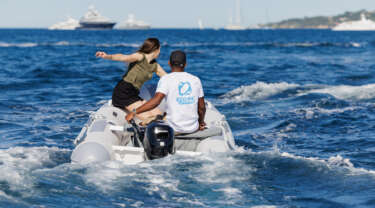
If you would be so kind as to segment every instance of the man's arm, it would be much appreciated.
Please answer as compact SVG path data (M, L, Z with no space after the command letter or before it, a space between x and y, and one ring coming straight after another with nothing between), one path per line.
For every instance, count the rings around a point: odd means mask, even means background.
M153 109L157 107L161 102L165 96L163 93L157 92L154 96L153 98L152 98L144 104L136 109L136 114L134 112L131 112L126 115L126 119L128 122L133 119L135 115L137 114L141 114L142 113Z
M204 129L206 125L204 121L206 110L205 104L204 97L200 97L202 98L198 98L198 113L199 119L198 117L199 126L199 130L204 130Z

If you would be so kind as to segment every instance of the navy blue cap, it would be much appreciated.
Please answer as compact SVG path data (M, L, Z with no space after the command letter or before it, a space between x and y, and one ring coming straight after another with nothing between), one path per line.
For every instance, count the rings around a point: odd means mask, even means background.
M186 63L186 55L183 51L177 50L178 51L173 51L170 56L170 62L172 66L184 67Z

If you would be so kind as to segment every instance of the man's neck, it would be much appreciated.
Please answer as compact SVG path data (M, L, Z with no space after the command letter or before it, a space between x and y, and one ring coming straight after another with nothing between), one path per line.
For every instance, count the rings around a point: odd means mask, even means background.
M174 69L173 67L171 71L174 72L184 72L184 68L178 68L174 67Z

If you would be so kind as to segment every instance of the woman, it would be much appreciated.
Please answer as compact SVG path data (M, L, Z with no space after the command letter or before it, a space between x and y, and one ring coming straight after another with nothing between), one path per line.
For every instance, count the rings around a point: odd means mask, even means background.
M147 38L144 42L138 51L134 53L129 55L119 54L106 54L105 52L99 51L96 53L96 57L98 57L109 60L117 61L121 61L129 64L127 73L124 75L122 80L120 80L114 89L112 97L112 104L116 107L124 109L128 111L132 111L146 102L139 95L140 89L145 82L151 79L154 72L160 77L167 74L159 64L154 60L159 57L160 51L160 43L158 39L154 38ZM157 115L162 113L157 107L156 109L142 113L137 115L141 120L146 120Z

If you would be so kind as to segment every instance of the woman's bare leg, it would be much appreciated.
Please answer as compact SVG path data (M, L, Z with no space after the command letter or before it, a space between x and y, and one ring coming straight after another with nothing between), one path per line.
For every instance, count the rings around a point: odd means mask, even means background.
M154 109L142 113L137 115L138 118L143 121L146 121L150 119L154 118L158 115L162 115L163 114L161 110L158 108L154 108ZM139 107L145 103L147 102L144 99L143 101L139 101L135 102L125 108L129 111L133 111L132 110Z

